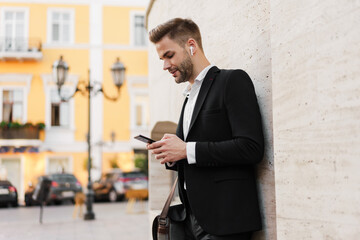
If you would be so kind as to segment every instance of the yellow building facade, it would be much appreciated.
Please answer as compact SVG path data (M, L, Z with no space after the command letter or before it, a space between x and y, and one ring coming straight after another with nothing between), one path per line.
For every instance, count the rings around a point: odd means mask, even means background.
M134 154L144 151L145 144L132 139L137 134L149 134L148 89L148 69L147 36L144 26L145 9L148 1L140 0L105 0L101 1L81 0L77 1L59 0L48 1L42 0L16 0L12 1L0 1L0 178L8 178L17 187L20 200L24 198L24 193L29 182L34 182L38 176L61 171L73 173L84 187L87 183L87 169L88 97L77 92L67 103L60 101L52 68L53 64L62 56L64 61L69 65L69 70L66 82L62 88L62 95L69 96L74 92L78 84L90 80L98 88L102 87L108 96L117 96L110 69L118 57L126 68L124 85L120 88L120 98L115 102L109 101L100 93L92 97L91 106L91 115L92 179L97 180L100 175L116 165L125 170L134 170Z

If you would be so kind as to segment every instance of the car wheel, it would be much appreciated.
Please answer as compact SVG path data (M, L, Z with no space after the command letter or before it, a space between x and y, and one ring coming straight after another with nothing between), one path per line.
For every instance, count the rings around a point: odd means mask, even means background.
M119 201L124 201L125 199L125 194L123 194L118 197Z
M117 194L115 190L113 189L109 192L108 197L110 202L116 202L117 200Z

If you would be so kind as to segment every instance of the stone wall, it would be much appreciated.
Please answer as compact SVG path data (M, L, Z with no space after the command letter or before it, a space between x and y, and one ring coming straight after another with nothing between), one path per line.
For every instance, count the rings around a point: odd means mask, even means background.
M191 18L198 24L202 33L204 50L210 62L221 68L239 68L245 70L251 77L254 82L263 117L266 140L266 155L263 161L258 167L259 183L264 219L265 230L258 233L255 239L276 239L275 197L272 131L271 82L271 56L269 23L270 19L270 7L268 1L253 0L245 1L231 0L221 1L221 7L218 0L204 1L190 1L158 0L153 2L148 18L148 26L149 30L173 17ZM184 99L182 94L185 84L176 85L170 74L162 70L162 63L159 59L154 46L150 43L149 50L149 74L151 123L153 126L156 122L167 120L177 122L180 114L182 104ZM165 174L160 172L156 168L156 174ZM170 184L165 181L164 182L170 189ZM154 214L157 209L151 209Z
M360 1L322 1L318 0L296 1L271 0L271 31L273 91L274 145L275 155L275 177L277 212L277 229L278 239L359 239L360 227L360 119Z
M360 232L360 160L360 48L360 0L335 1L327 0L314 0L296 1L274 0L262 1L258 0L194 1L155 0L149 13L148 24L149 29L171 18L178 17L189 17L198 23L202 32L204 49L210 62L222 68L241 68L248 72L254 82L262 113L266 140L266 154L264 160L258 167L259 182L265 226L265 230L255 235L254 239L279 239L283 240L296 239L357 239ZM171 76L163 71L154 47L150 44L149 48L151 107L152 123L164 120L177 122L183 98L181 93L185 85L175 85Z

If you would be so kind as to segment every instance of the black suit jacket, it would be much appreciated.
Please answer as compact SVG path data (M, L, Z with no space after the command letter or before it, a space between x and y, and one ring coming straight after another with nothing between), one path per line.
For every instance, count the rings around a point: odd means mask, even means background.
M179 171L180 198L184 199L184 180L186 183L186 194L192 211L200 225L206 232L216 235L225 235L243 232L261 230L261 218L259 208L254 166L262 160L264 151L264 144L261 117L253 84L248 75L243 70L220 70L216 67L212 67L208 72L202 84L194 109L188 134L185 140L183 133L183 107L178 126L177 135L186 142L196 142L196 164L189 164L185 158L170 169Z

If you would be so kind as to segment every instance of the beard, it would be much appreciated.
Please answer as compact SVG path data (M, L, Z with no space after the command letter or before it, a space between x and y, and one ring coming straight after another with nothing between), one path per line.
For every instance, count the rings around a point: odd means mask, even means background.
M181 63L179 67L176 69L180 72L180 76L176 78L175 77L175 82L179 84L180 83L187 82L193 74L193 64L189 56L187 56Z

